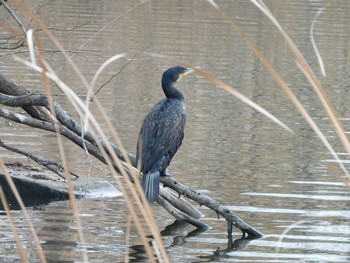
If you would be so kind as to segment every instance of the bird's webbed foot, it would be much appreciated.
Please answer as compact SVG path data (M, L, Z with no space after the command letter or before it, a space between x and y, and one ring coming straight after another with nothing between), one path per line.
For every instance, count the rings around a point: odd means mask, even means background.
M172 176L168 173L168 169L166 169L160 173L160 176L170 177Z

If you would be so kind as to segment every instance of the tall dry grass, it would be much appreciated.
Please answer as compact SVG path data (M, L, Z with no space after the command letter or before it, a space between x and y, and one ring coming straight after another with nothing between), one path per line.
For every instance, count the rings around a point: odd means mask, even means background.
M312 86L324 109L337 136L349 158L350 158L350 142L343 125L332 103L324 90L320 80L317 77L310 65L294 42L262 0L250 0L273 24L284 39L292 53L295 59L296 64L309 82L310 86ZM331 155L337 162L342 173L334 173L337 179L342 182L350 189L350 177L349 172L324 134L297 97L288 86L276 69L247 35L237 26L232 18L213 0L207 0L221 15L230 25L232 29L239 33L246 42L250 48L260 60L270 74L275 80L310 126ZM318 51L316 43L313 37L314 27L315 22L321 13L336 1L330 1L323 6L316 14L310 27L310 39L316 55L322 75L326 75L325 67L323 62L322 57ZM276 249L276 253L279 253L279 249L284 238L288 232L297 226L308 222L306 219L290 224L281 234Z
M344 176L337 176L337 179L345 183L349 189L350 187L350 176L348 171L332 146L329 142L324 134L316 123L312 118L303 105L271 63L248 36L237 26L232 18L213 0L207 0L220 14L223 18L231 27L234 30L240 34L250 48L260 60L267 70L269 74L273 77L280 87L286 94L295 107L297 109L317 135L328 151L337 162L340 168L347 179L344 180ZM254 5L265 14L276 27L285 40L292 53L294 56L296 63L300 70L308 80L318 97L327 113L333 127L339 139L343 146L345 151L350 157L350 144L349 139L335 109L323 88L320 81L310 66L305 58L295 44L264 3L262 0L250 0ZM320 62L321 71L325 70L324 69L323 63ZM216 84L216 80L209 77L209 80ZM318 60L323 61L322 60L316 49L316 54L318 54ZM236 95L231 92L231 94Z
M25 61L17 57L16 59L41 75L44 89L47 95L52 98L52 89L50 82L54 82L64 93L80 117L85 129L92 129L107 143L107 136L90 110L90 105L89 101L97 79L104 69L119 59L124 59L128 54L117 54L103 63L90 82L86 79L72 59L54 35L34 13L20 1L14 0L13 3L30 17L60 51L71 66L85 88L87 96L85 101L81 100L73 90L60 79L45 58L40 38L33 37L32 31L27 31L27 39L31 61ZM119 160L111 147L107 153L102 146L98 145L105 158L109 160L108 155L112 157L122 174L122 179L114 170L112 162L108 160L108 167L124 197L129 209L126 243L130 240L130 229L133 222L141 239L150 262L170 262L156 223L151 210L141 188L138 178L138 173L132 166L129 159L125 163ZM350 155L350 143L337 113L312 69L292 40L278 22L263 1L250 1L267 16L284 38L294 56L298 66L310 83L326 111L336 133L346 152ZM349 173L340 160L334 149L305 108L288 86L276 69L253 42L235 23L233 19L223 11L216 2L207 0L214 7L234 30L240 34L268 71L318 136L329 152L338 162L340 169L347 178L346 182L349 189ZM197 73L205 77L215 85L225 90L266 116L289 132L294 134L294 131L266 110L238 92L232 87L205 71L197 68ZM80 218L79 207L74 195L74 186L69 174L65 172L72 210L77 226L79 238L82 245L82 257L85 262L89 262L88 253L84 246L86 242L83 231L84 225ZM45 257L33 224L27 211L1 159L0 168L4 173L8 182L18 201L30 227L36 247L37 256L40 262L46 262ZM2 190L0 188L0 196L11 226L16 242L16 247L23 262L29 262L19 236L19 232L14 221ZM124 151L124 147L105 110L96 97L94 101L108 128L113 137L114 142ZM63 165L67 172L69 168L61 137L57 131L57 140ZM154 238L153 247L149 244L147 236L149 230ZM126 168L133 171L135 185L130 180ZM299 223L295 223L283 233L282 238L293 227ZM9 28L8 32L16 32L16 29ZM184 61L180 63L195 68ZM339 175L338 180L344 181L343 177ZM49 109L54 113L51 103ZM319 54L319 62L322 60ZM128 261L127 255L124 260Z
M262 0L251 0L250 2L256 6L273 24L285 40L295 59L297 65L300 70L305 76L314 90L325 110L334 130L343 146L345 152L350 156L350 145L349 138L346 133L343 125L329 98L324 90L320 81L299 49ZM319 127L296 96L288 86L276 69L247 35L237 26L232 18L213 0L207 0L214 7L233 29L240 34L250 48L260 60L270 74L275 80L310 126L331 155L337 162L343 174L335 173L336 179L346 184L347 188L350 189L350 176L348 171L336 152ZM310 28L310 38L317 57L322 75L326 75L324 64L313 37L314 23L323 10L335 1L331 1L324 5L317 13ZM306 221L300 221L292 224L281 233L276 250L277 253L285 235L292 229L298 225L302 224ZM214 84L216 82L208 77Z
M40 39L33 36L32 31L27 32L23 28L28 44L31 61L26 61L15 56L15 59L27 66L41 75L44 89L48 97L52 99L52 88L49 81L54 82L64 93L67 99L72 105L79 116L85 129L93 129L104 142L108 146L107 136L92 113L89 108L89 99L95 83L103 69L118 59L124 58L127 54L119 54L107 60L96 73L91 83L85 78L73 60L67 53L64 48L53 34L37 16L26 6L20 1L13 0L13 3L25 13L46 35L52 42L57 47L74 70L74 73L79 77L87 92L86 101L81 100L74 91L59 78L53 69L45 58ZM129 210L129 223L133 222L144 246L145 250L150 262L170 262L161 237L160 232L156 223L149 205L140 185L138 172L132 166L130 160L127 159L126 163L119 160L111 147L106 147L108 151L107 153L99 142L98 146L107 161L110 172L114 175L115 181L123 195ZM70 176L68 164L61 136L57 130L57 142L66 177L72 211L74 215L79 238L82 246L82 258L84 262L89 262L88 254L85 246L86 242L83 230L84 227L80 217L79 207L74 194L74 186ZM20 206L28 221L29 226L32 232L36 246L37 256L40 262L46 262L37 234L19 194L8 173L1 160L0 165L15 195ZM111 123L103 107L96 97L94 101L108 126L111 134L115 143L122 151L126 152L118 135ZM25 251L18 239L15 223L9 213L8 217L16 238L17 248L24 262L26 261L26 256ZM112 156L112 160L118 167L123 179L124 184L121 181L120 175L116 173L111 160L108 156ZM131 182L127 173L126 168L133 173L135 185ZM151 246L146 236L150 232L154 238ZM51 99L49 107L54 119L55 119L52 101ZM5 208L6 206L6 200L2 198Z

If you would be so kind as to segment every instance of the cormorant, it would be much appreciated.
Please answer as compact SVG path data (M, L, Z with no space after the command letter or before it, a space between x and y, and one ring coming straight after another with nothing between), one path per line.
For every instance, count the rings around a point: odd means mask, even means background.
M161 85L166 98L158 102L150 111L144 119L138 138L137 147L136 163L142 175L142 186L147 198L150 203L154 202L157 198L159 194L159 186L160 176L168 176L166 170L175 154L182 143L184 136L184 131L186 119L186 114L185 99L182 93L174 87L174 83L186 75L194 71L180 66L176 66L168 69L163 73Z

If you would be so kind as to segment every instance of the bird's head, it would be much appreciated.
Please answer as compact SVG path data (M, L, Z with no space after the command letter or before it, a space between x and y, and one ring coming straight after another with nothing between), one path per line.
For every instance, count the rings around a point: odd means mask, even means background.
M163 79L166 79L173 83L181 79L194 71L193 69L189 69L181 66L176 66L166 70L163 74Z

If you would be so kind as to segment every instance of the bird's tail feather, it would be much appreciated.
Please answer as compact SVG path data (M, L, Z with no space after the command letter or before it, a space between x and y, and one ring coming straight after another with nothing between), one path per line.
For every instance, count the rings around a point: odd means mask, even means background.
M145 174L142 178L142 186L148 201L151 203L153 203L157 198L159 194L159 189L160 175L158 171L157 172Z

